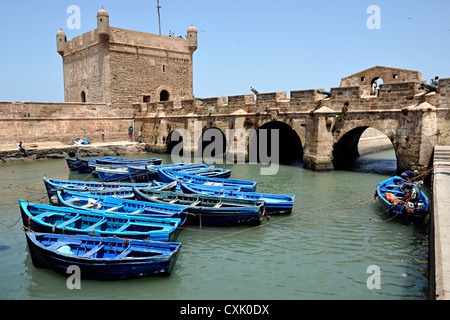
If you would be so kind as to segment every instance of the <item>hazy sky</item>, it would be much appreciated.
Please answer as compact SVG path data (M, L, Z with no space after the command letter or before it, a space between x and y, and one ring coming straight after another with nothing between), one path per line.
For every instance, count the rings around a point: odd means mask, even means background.
M428 81L437 74L442 78L450 77L450 0L423 1L415 0L330 0L315 1L291 0L229 0L225 1L209 0L160 0L161 10L162 34L168 35L170 31L184 36L188 27L192 24L198 29L198 49L194 54L194 95L201 98L245 94L251 93L248 87L253 86L260 92L286 91L297 90L338 87L341 78L377 65L417 70L423 73L424 79ZM157 17L156 0L102 0L14 1L0 0L0 34L2 43L0 53L0 101L28 101L55 102L64 101L62 59L56 51L56 32L62 27L69 39L95 29L97 11L103 6L110 13L110 26L158 34L159 30ZM67 10L73 4L80 8L80 29L69 29L67 22L71 15ZM372 5L376 5L380 10L379 20L373 20L375 12L366 10ZM368 19L370 23L378 23L379 29L370 29L367 25Z

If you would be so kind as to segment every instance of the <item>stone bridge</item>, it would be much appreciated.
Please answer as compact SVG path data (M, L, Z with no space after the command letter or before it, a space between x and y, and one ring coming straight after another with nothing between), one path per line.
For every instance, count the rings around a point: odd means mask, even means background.
M210 143L204 136L207 131L214 130L224 137L223 149L218 152L226 155L232 153L235 158L242 154L247 155L253 138L248 133L254 129L257 137L262 129L279 129L280 157L293 156L302 157L305 167L314 170L331 170L343 167L359 156L357 147L360 136L369 127L379 130L391 140L396 153L398 171L409 169L424 169L431 166L434 145L450 145L450 79L440 79L438 91L422 87L423 79L419 78L408 81L381 84L377 92L371 92L371 87L365 84L361 85L345 86L345 82L349 83L351 77L342 79L341 87L332 88L328 93L323 89L291 91L289 99L286 92L280 92L186 100L181 101L181 106L176 106L170 101L162 103L141 103L133 104L136 131L141 128L145 142L154 150L170 152L179 139L172 139L174 130L184 129L189 132L187 150L199 153ZM239 135L230 136L230 130L251 138L239 139ZM366 78L356 73L353 77L365 82ZM380 73L379 66L365 71L369 74L374 69ZM396 72L401 69L384 68Z

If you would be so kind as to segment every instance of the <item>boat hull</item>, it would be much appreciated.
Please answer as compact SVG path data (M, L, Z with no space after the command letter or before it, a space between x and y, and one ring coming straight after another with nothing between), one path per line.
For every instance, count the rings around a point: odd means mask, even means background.
M225 199L218 197L185 194L172 192L158 191L154 190L133 188L136 198L141 201L147 201L157 203L175 203L174 200L178 199L179 206L187 207L188 212L185 224L189 225L206 226L226 226L249 225L260 225L264 215L266 213L264 201L239 200L235 199ZM192 204L200 200L201 204L197 205Z
M285 214L291 214L295 198L295 195L280 195L259 193L234 191L229 189L222 189L215 187L193 184L181 183L180 186L182 192L190 194L199 194L229 198L244 199L265 201L266 214L271 214L278 215Z
M70 276L73 266L78 266L81 278L106 281L115 280L133 279L157 275L170 275L176 263L179 254L181 243L162 243L143 241L131 241L130 246L139 249L143 254L147 254L147 257L127 257L115 259L121 252L123 254L126 249L124 247L125 243L122 239L90 237L84 236L49 235L36 233L26 232L27 242L31 257L34 266L40 268L47 268L65 276ZM73 249L80 249L88 243L104 243L106 244L102 249L95 253L97 257L84 257L80 255L68 254L62 254L56 249L51 249L43 245L38 239L46 236L51 237L58 237L56 241L68 244L72 243ZM108 258L96 258L100 255L106 256ZM86 254L87 248L81 252ZM108 246L112 249L107 251Z
M257 185L257 181L236 180L232 179L212 178L193 175L186 174L169 170L162 170L158 170L158 175L160 180L167 183L175 181L202 184L209 184L218 186L231 187L234 189L246 192L255 192Z

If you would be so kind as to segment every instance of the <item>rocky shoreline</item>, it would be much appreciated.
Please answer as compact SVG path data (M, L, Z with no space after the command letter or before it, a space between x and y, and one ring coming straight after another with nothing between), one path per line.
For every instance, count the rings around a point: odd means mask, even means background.
M35 147L25 148L26 151L24 155L20 150L11 148L0 150L0 163L3 163L17 161L32 161L42 159L54 159L70 157L84 157L82 158L91 157L108 156L140 153L152 151L148 149L147 144L134 142L115 142L113 143L99 143L88 145L61 145L53 144L39 145Z

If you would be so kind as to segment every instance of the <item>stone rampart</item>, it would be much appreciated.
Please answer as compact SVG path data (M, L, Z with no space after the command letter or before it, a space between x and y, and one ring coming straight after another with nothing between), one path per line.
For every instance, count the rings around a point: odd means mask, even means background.
M55 141L65 144L80 137L92 141L102 141L101 128L105 133L105 141L124 141L128 140L128 127L133 124L134 112L134 108L119 108L104 104L60 103L13 102L12 102L0 102L0 136L1 144L16 144L21 140L28 145L39 142Z

